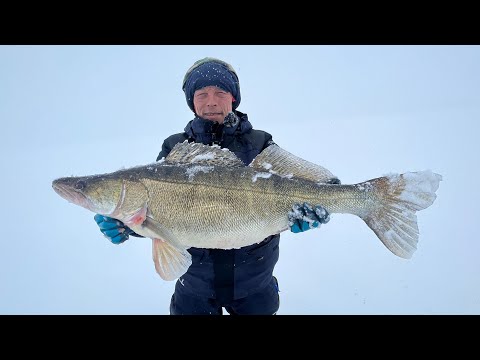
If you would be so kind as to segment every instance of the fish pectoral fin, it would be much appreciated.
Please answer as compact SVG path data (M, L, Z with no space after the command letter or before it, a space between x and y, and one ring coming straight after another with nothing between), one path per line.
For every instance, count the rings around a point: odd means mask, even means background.
M146 205L141 208L123 220L124 224L131 228L137 226L141 224L145 221L147 215L147 211L148 209Z
M152 248L153 258L156 270L162 279L169 281L177 279L187 271L192 262L191 254L185 248L181 249L161 239L155 238L153 240Z
M152 238L157 238L164 239L168 240L170 244L171 244L181 250L184 246L179 242L174 234L169 229L164 226L147 214L145 221L141 224L142 228L146 229L154 236L149 236Z
M156 271L162 279L169 281L174 280L184 274L188 269L192 262L192 258L190 253L187 250L176 238L172 232L163 226L157 221L152 218L151 214L146 216L145 220L141 226L144 229L148 230L152 237L152 253Z

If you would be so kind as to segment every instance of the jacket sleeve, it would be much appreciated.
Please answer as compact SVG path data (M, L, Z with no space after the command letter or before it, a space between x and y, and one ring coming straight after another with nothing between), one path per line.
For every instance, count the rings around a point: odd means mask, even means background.
M263 151L266 148L271 145L275 144L275 143L272 138L272 135L269 133L264 131L265 137L264 145L263 146L261 150Z
M170 153L171 149L167 141L169 139L164 140L164 141L162 145L162 148L156 159L156 161L158 161L164 157L165 157Z

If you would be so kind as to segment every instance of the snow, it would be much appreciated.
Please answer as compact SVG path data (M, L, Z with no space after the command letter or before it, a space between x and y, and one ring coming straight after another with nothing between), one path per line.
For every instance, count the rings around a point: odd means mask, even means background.
M193 166L187 167L185 171L187 176L189 180L193 180L194 176L199 172L207 173L213 170L214 168L214 166L197 165Z
M262 178L266 179L270 178L272 174L271 173L261 172L255 172L253 176L252 177L252 182L256 182L258 178Z
M192 163L205 161L207 160L211 160L215 159L215 154L213 153L206 153L204 154L199 155L195 156L192 160Z

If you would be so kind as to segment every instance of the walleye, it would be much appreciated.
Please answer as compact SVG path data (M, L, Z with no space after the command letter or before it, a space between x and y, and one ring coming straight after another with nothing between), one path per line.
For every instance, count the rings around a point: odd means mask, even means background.
M350 185L327 184L335 176L325 168L300 158L275 145L269 146L247 166L233 153L227 149L184 141L176 145L167 157L155 163L98 175L59 178L52 182L53 189L66 200L94 212L120 220L137 233L153 240L153 258L156 270L164 280L174 280L186 272L191 263L191 256L186 249L192 247L229 249L238 248L258 243L268 236L288 229L288 213L296 202L322 205L330 213L347 213L360 216L390 251L399 257L410 258L416 249L419 234L416 212L430 206L434 201L442 176L429 170L389 175Z

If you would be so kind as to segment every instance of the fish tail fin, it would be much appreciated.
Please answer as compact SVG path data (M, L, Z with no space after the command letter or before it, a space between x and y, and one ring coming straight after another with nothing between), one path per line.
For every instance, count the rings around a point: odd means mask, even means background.
M378 202L373 206L366 213L359 215L374 232L391 252L400 257L407 259L411 258L417 247L419 232L417 221L416 212L431 206L436 198L435 193L443 176L428 170L419 172L412 172L401 174L393 174L371 180L356 185L365 187L366 192L373 191Z

